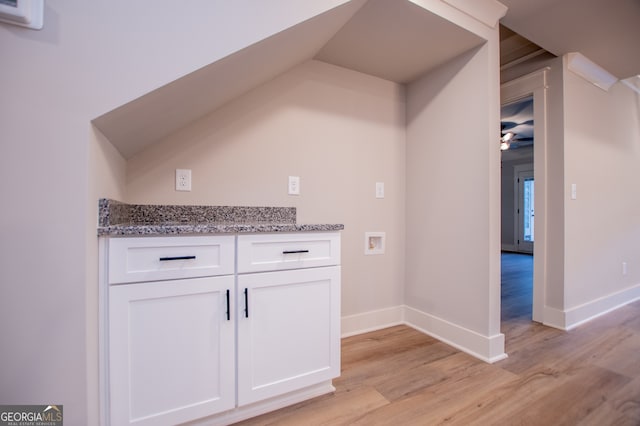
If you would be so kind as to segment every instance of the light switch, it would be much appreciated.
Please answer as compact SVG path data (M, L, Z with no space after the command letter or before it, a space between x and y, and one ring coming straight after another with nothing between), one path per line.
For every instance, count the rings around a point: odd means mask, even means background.
M380 199L384 198L384 182L376 182L376 188L375 195L376 193L376 198Z

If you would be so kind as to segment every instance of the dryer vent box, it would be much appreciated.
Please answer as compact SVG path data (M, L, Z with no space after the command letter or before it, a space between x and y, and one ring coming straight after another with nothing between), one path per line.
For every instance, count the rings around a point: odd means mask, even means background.
M384 254L385 252L385 232L365 232L365 248L364 253L365 255Z

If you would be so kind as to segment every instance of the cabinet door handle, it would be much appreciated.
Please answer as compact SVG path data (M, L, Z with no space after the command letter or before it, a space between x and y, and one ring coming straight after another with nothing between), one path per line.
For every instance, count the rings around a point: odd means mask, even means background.
M248 288L246 288L244 289L245 307L245 318L248 318L249 316L248 296Z
M226 317L227 321L230 321L230 291L228 288L226 291Z
M305 253L309 253L309 250L287 250L289 251L284 251L281 253L286 254L296 254Z
M195 255L192 255L188 256L183 256L165 257L161 257L160 256L159 261L164 261L183 260L192 260L196 259L196 256Z

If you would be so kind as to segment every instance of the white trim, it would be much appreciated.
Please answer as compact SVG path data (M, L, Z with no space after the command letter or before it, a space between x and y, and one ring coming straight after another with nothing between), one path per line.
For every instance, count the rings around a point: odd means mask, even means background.
M423 333L433 337L445 343L488 363L492 363L508 357L504 351L504 335L501 333L494 336L485 336L445 320L410 307L403 305L354 315L346 316L342 318L343 338L402 324L409 326Z
M319 396L329 393L334 392L335 389L330 380L325 382L300 390L245 406L239 407L224 413L217 414L190 422L189 425L205 425L209 426L228 425L285 407Z
M106 426L110 424L110 415L109 378L109 356L108 317L108 277L107 273L109 261L108 240L107 238L98 238L98 251L99 255L98 264L98 325L98 341L99 395L99 421L101 426Z
M494 336L485 336L471 330L437 317L407 306L405 306L405 312L406 324L451 346L488 363L496 362L506 358L507 354L504 351L504 334L501 333Z
M505 83L501 85L501 104L509 103L531 95L536 90L542 88L547 89L546 72L551 69L548 66L542 69L518 78Z
M544 320L543 324L557 329L566 330L565 321L565 314L562 310L554 308L548 306L544 306Z
M342 317L343 338L403 324L422 332L472 356L488 363L493 363L509 357L504 351L504 334L487 336L435 316L405 305L401 305L388 308ZM640 299L640 283L624 290L600 298L565 311L544 305L544 325L567 331L594 319Z
M353 315L343 316L341 320L342 334L342 338L390 327L396 325L404 324L404 313L403 306L396 306L394 307L371 311Z
M538 71L534 72L501 85L501 104L506 104L533 95L534 103L534 135L535 139L534 148L535 206L536 206L535 227L536 232L534 248L533 306L533 320L547 324L545 301L545 294L547 283L547 266L546 262L547 244L547 187L548 183L547 174L547 160L546 156L547 148L547 73L551 68L546 67Z
M570 330L593 319L603 315L635 301L640 300L640 283L634 286L608 295L569 309L565 311L565 329Z
M580 305L563 311L555 308L545 307L545 320L544 324L556 328L567 331L577 327L599 317L638 300L640 300L640 283L636 285L620 291L610 294Z
M567 54L567 68L590 83L603 90L608 91L618 80L617 78L606 70L583 55L577 52L572 52Z

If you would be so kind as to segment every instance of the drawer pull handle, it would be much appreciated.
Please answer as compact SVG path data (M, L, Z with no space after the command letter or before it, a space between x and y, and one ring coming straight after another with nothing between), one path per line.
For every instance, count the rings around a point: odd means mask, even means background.
M248 288L246 288L244 289L245 307L245 318L248 318L249 316L248 296Z
M228 322L230 319L230 291L228 288L226 291L226 316Z
M190 255L192 256L185 256L165 257L161 257L160 256L159 261L165 261L184 260L192 260L196 259L196 256L194 255Z
M281 253L286 254L294 254L309 253L309 250L291 250L289 251L284 251Z

